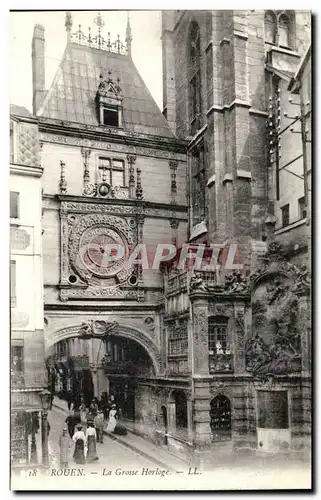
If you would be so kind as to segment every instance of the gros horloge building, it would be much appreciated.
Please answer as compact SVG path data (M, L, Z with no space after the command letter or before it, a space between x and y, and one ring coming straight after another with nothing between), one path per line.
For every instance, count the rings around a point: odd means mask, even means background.
M310 13L303 11L163 11L162 16L163 78L164 111L160 112L134 65L131 54L132 32L128 22L125 44L103 37L99 15L97 36L73 30L71 13L66 14L67 47L49 92L44 89L44 28L36 25L33 38L33 104L38 123L41 152L43 203L43 256L46 362L51 388L63 399L67 391L84 393L87 405L94 395L100 397L103 392L114 396L134 430L184 456L215 456L218 449L249 448L255 451L298 452L309 446L311 413L309 237L310 190L309 156L310 76L299 67L305 53L305 67L309 68ZM105 244L122 244L127 252L136 245L144 242L152 255L157 243L207 245L226 242L236 244L242 271L197 269L178 269L174 262L160 270L124 267L121 261L103 264ZM302 101L297 90L307 88Z

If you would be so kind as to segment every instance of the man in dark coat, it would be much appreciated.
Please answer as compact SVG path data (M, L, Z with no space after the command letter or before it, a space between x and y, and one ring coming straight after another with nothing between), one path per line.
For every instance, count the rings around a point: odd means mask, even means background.
M81 417L79 411L74 410L76 411L72 412L70 412L70 413L66 419L65 422L66 423L68 428L68 432L71 438L73 437L76 425L81 424Z

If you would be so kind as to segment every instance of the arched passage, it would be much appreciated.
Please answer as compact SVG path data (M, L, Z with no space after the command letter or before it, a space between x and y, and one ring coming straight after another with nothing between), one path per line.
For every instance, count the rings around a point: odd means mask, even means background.
M60 330L49 336L47 344L47 351L51 351L51 362L47 364L56 368L56 381L65 378L64 383L60 383L59 389L64 400L68 398L68 392L72 393L73 402L82 398L87 406L93 396L100 399L104 393L121 408L123 416L131 420L135 419L135 401L136 389L142 379L153 378L159 371L160 354L157 347L154 343L145 333L133 328L122 325L116 324L114 329L108 334L95 333L94 321L88 321L85 330L82 324ZM92 378L93 386L89 383Z
M211 400L210 407L210 423L212 435L212 440L217 442L222 441L227 441L231 439L231 404L229 398L223 395L219 395Z

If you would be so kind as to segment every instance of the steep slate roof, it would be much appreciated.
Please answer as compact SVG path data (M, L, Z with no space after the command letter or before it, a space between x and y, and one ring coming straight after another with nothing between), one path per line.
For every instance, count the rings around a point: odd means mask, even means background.
M112 72L111 76L115 82L119 77L123 98L123 115L124 129L132 132L148 134L172 138L176 138L138 72L133 62L129 57L81 45L72 42L68 44L61 63L51 87L46 96L43 105L37 114L40 116L95 126L99 125L97 117L95 98L100 80L99 75L103 74L104 79L108 79L108 71Z
M32 114L24 107L12 104L10 104L10 115L24 116L28 117L32 117Z

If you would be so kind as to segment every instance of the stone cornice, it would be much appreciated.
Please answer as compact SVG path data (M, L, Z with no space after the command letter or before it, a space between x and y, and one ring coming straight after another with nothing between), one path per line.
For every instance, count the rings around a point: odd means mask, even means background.
M215 105L211 106L206 113L206 117L210 116L213 112L218 112L222 113L229 110L233 109L235 107L242 107L249 108L249 114L257 115L261 116L266 117L268 116L268 112L263 110L255 109L257 108L252 108L250 103L245 101L238 100L234 100L230 105L225 104L224 106L219 106Z
M10 174L22 175L26 176L41 177L43 173L43 168L39 166L30 166L15 164L10 164Z
M180 139L155 136L144 134L138 134L122 130L108 129L97 126L91 126L65 121L57 120L46 118L39 118L39 132L54 134L63 136L105 142L110 142L132 146L151 148L159 150L163 150L174 153L180 153L184 154L186 151L187 141ZM39 140L47 140L41 138Z
M89 204L101 205L107 212L109 207L113 208L118 206L123 207L125 206L134 208L139 206L139 212L142 209L147 216L155 216L157 217L157 211L168 211L168 217L173 218L181 218L177 212L186 213L186 221L187 219L187 206L183 205L177 205L146 201L142 201L136 202L135 200L117 199L112 199L108 200L104 199L80 196L62 195L43 195L43 198L57 199L61 202L69 202L83 205L84 203ZM155 214L153 214L152 210L155 210ZM158 215L159 216L163 217L163 215Z
M70 313L71 310L74 311L86 312L91 311L95 313L98 310L106 311L106 302L109 302L107 298L104 302L99 301L95 302L88 303L88 300L84 303L65 302L64 304L63 302L48 304L44 303L44 314L51 311L59 311L63 312ZM114 303L113 301L112 308L113 312L116 311L120 311L121 312L128 309L134 313L136 312L147 311L149 312L159 309L160 305L158 304L153 304L139 303L133 304L133 301L124 299L125 300L119 300L119 303Z

